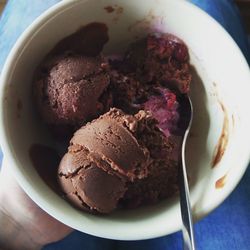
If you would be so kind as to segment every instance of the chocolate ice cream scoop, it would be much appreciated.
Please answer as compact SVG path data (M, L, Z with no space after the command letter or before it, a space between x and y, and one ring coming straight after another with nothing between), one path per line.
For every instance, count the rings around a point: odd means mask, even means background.
M108 66L104 58L100 55L93 57L70 53L57 56L48 60L41 66L40 73L34 84L34 93L38 108L45 122L51 125L67 125L73 127L78 127L88 121L96 117L105 111L110 106L108 95L108 93L105 93L110 80L108 72Z
M109 110L112 103L111 93L106 90L110 82L109 71L109 67L107 62L101 54L103 48L108 39L108 27L103 23L93 22L82 27L74 33L59 41L50 52L37 70L33 86L34 98L38 107L39 112L46 123L47 123L54 133L64 139L75 130L87 122Z
M122 198L127 188L125 184L129 181L131 182L146 177L148 173L148 167L151 163L150 153L146 147L139 141L131 131L137 131L136 118L133 116L126 115L121 111L117 109L111 109L108 113L89 123L77 131L71 140L69 150L63 158L59 167L59 181L68 198L76 205L103 213L107 213L115 209L118 204L118 200Z
M173 142L167 138L157 125L157 121L148 113L142 110L134 115L127 115L118 109L111 109L110 111L84 126L76 132L71 140L69 149L61 161L58 172L59 174L59 182L67 198L75 205L81 208L102 213L108 213L120 206L134 206L134 199L140 194L141 196L136 206L149 201L152 197L151 191L154 192L154 196L153 201L169 195L169 192L164 193L167 189L168 185L176 182L176 164L170 156L175 146Z

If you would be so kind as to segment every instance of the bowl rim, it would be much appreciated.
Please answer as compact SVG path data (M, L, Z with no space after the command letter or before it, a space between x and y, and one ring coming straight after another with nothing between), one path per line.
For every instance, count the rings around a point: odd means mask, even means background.
M3 121L4 119L4 113L2 108L4 99L5 88L9 78L12 76L14 66L22 51L26 47L25 42L34 36L36 30L44 25L53 17L57 14L80 3L88 1L84 0L82 1L63 1L58 3L51 7L43 13L30 24L18 39L8 56L1 73L0 80L1 84L0 89L0 99L1 103L0 116L0 130L1 144L4 155L3 165L4 164L8 163L12 172L20 185L32 200L45 211L53 217L67 225L72 226L76 229L81 230L76 224L73 225L71 220L66 219L56 213L56 211L52 205L43 197L34 190L27 177L23 175L19 168L17 159L13 156L10 143L6 131L6 126ZM182 227L178 223L173 226L170 232L153 230L149 233L144 232L140 234L125 238L117 232L112 236L104 231L101 233L96 234L93 229L87 232L87 233L105 238L123 240L138 240L158 237L178 231ZM187 1L176 1L176 4L182 4L187 6L194 11L206 16L214 26L216 26L225 37L232 43L235 48L235 52L239 54L242 60L241 65L243 70L250 70L246 60L235 41L233 39L215 19L198 7ZM240 181L247 168L250 158L250 152L249 157L246 161L246 166L241 168L241 172L238 176L239 178L231 183L230 187L219 202L216 202L206 210L199 214L196 214L195 219L197 221L201 219L210 213L224 201L235 188ZM250 72L249 74L249 83L250 81ZM250 151L250 145L249 147L249 153Z

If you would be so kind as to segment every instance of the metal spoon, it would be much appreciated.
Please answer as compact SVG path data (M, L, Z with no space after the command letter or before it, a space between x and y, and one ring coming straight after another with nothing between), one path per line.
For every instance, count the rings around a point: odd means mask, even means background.
M193 116L193 108L192 103L190 98L187 94L183 101L183 105L185 109L186 122L184 122L185 128L185 132L183 138L181 153L181 159L182 157L180 169L180 202L182 221L183 225L182 230L184 245L184 250L195 250L194 234L193 227L192 215L192 211L190 203L190 198L188 182L186 169L185 156L185 149L186 143L190 130L192 124Z

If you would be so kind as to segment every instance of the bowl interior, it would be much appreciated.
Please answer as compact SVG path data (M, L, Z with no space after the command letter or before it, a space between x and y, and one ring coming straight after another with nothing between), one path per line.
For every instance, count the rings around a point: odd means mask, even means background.
M9 57L2 74L2 79L4 83L2 105L2 122L1 129L3 141L3 150L9 163L13 168L20 183L35 202L54 217L68 225L83 232L103 237L124 240L143 239L161 236L178 230L181 226L181 220L179 206L177 197L162 202L156 205L128 211L119 211L109 216L94 216L78 211L50 189L42 180L33 167L28 153L30 146L34 143L54 145L53 140L34 113L31 95L31 85L34 70L44 57L53 47L62 38L74 32L80 27L91 22L102 22L108 25L109 31L109 41L105 48L103 53L120 53L124 51L129 43L148 33L156 30L173 33L185 41L190 52L193 76L191 92L194 108L194 120L187 148L187 161L191 187L191 196L195 219L201 218L223 201L236 185L245 171L249 158L249 131L250 123L247 115L249 104L250 80L248 67L239 50L226 32L213 20L204 13L192 5L184 1L158 0L137 1L107 0L88 0L90 1L62 2L53 7L32 24L19 40ZM241 95L236 95L235 86L241 90ZM241 153L236 153L240 147Z

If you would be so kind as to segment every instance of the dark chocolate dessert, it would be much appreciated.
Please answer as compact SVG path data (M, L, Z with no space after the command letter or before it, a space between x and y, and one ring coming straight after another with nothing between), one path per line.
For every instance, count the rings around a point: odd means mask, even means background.
M87 49L83 46L90 46L91 40L88 36L96 37L88 24L88 29L84 28L72 35L61 41L40 66L33 88L38 109L44 122L55 128L66 125L75 131L69 145L67 153L62 158L58 171L58 180L66 198L74 205L81 209L96 213L109 213L118 208L134 208L142 205L155 203L172 195L177 191L177 176L183 130L180 124L183 109L181 101L189 91L191 79L188 50L185 44L179 39L172 35L159 33L151 34L129 46L127 52L123 55L104 56L101 51L108 35L99 35L104 43L92 42L98 45L96 50ZM93 27L98 27L97 23Z

